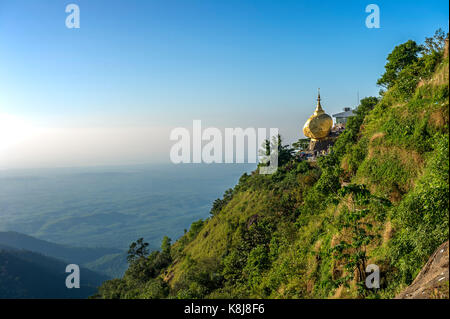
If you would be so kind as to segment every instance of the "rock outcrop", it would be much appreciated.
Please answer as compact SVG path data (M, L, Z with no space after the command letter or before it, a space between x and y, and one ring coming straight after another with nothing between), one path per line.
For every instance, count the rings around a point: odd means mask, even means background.
M419 299L442 298L449 298L449 241L447 241L438 248L433 254L410 286L397 296L396 299Z

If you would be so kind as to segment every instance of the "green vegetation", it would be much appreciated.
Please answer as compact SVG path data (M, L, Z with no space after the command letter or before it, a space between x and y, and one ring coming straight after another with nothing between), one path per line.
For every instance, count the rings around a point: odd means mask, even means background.
M391 298L410 284L435 249L449 238L449 108L448 45L444 54L442 33L438 32L422 46L410 41L395 48L388 58L386 72L377 83L385 88L381 98L372 97L364 98L329 154L314 162L298 161L290 148L279 143L282 155L278 171L274 175L244 174L237 185L214 203L210 218L193 223L190 229L171 246L166 240L159 251L133 258L124 277L105 282L99 290L97 298ZM364 287L365 269L368 264L377 264L381 271L380 288L374 290ZM305 148L303 139L293 147Z

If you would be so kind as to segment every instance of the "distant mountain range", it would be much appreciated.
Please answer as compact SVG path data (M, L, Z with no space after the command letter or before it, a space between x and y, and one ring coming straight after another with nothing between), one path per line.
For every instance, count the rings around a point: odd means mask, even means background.
M126 267L126 257L123 251L111 248L96 248L74 247L53 243L15 232L0 232L0 298L86 298L95 293L97 287L105 280L121 275ZM76 264L80 266L80 279L81 289L67 289L65 285L65 279L69 274L64 272L67 264Z
M0 244L19 249L23 249L32 251L74 263L81 264L95 260L109 254L116 254L121 252L121 250L110 248L97 248L75 247L71 247L66 245L62 245L42 240L23 234L16 232L0 232Z
M21 233L8 231L10 232L0 232L0 245L6 246L11 248L35 252L46 256L55 258L66 262L80 265L110 277L116 277L121 276L126 269L127 265L125 252L121 250L113 248L99 248L75 247L53 243L35 238Z
M57 259L45 256L41 254L29 251L16 249L2 245L0 245L0 298L86 298L94 294L98 286L109 277L105 276L82 267L80 269L80 288L76 288L68 289L65 284L66 277L70 274L65 272L67 263Z

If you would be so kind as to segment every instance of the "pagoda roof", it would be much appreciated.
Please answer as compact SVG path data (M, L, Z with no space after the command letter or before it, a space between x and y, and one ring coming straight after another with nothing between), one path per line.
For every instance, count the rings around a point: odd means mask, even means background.
M355 115L354 110L350 110L348 111L341 112L339 113L331 115L336 118L346 118L351 117Z

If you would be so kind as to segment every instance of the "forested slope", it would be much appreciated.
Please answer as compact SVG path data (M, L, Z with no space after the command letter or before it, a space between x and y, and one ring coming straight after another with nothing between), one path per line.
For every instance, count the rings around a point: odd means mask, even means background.
M385 74L377 82L383 89L380 97L363 98L354 117L350 119L345 130L339 137L330 154L314 162L299 161L288 146L280 147L279 169L274 175L260 175L257 170L250 175L244 174L237 185L214 203L210 218L193 223L189 231L172 245L166 237L161 250L148 254L142 241L130 249L130 266L124 277L104 283L97 294L98 298L392 298L411 283L436 248L448 240L449 204L449 126L448 41L445 51L442 34L437 34L422 45L409 41L396 47L388 57ZM380 289L366 289L366 266L374 263L381 271Z

